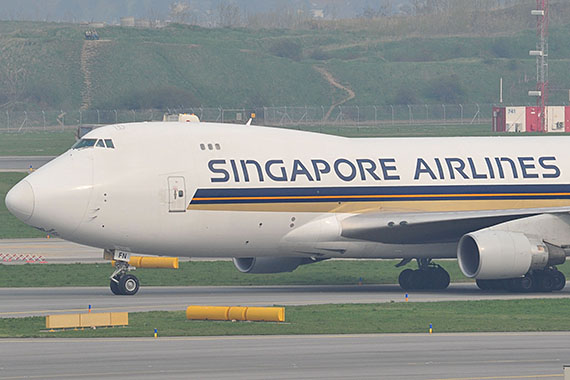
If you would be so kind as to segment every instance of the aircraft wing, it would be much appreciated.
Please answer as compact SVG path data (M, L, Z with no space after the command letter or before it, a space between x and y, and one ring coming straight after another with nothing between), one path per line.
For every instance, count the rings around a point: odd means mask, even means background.
M343 237L370 241L388 244L417 244L442 243L458 241L464 234L513 220L541 214L554 214L570 212L570 207L560 207L558 208L543 208L473 211L420 213L409 212L403 213L383 213L377 212L360 214L346 218L342 222L342 230L341 234Z

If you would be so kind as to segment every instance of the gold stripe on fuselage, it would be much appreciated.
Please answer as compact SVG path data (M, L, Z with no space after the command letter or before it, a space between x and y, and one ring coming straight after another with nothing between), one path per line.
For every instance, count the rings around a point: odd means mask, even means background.
M525 199L521 200L513 199L495 199L485 200L472 200L438 201L428 200L424 201L354 202L298 202L276 203L244 203L222 204L190 204L187 209L192 210L235 211L281 212L333 212L342 213L385 212L441 212L494 210L561 207L570 207L570 199Z

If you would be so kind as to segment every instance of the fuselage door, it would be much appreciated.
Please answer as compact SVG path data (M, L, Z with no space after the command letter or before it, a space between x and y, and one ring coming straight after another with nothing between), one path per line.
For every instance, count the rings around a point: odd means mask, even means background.
M184 177L178 176L173 177L168 177L169 195L169 212L186 212L186 195L185 182Z

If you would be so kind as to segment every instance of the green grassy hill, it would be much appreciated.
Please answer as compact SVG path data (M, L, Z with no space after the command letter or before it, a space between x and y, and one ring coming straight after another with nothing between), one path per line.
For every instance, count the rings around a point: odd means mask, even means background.
M0 21L0 105L7 109L77 109L84 104L93 109L157 108L198 105L231 107L317 105L327 106L344 99L348 93L331 85L314 66L324 67L337 81L355 91L355 97L345 104L372 105L397 104L488 103L497 102L499 77L503 77L506 103L531 103L526 91L535 87L535 61L527 55L535 43L535 32L530 30L500 36L454 37L444 36L389 38L380 30L345 28L320 28L312 30L207 29L189 26L173 25L163 29L143 29L108 27L99 30L100 41L86 42L83 37L84 26L68 24ZM553 26L550 35L550 61L551 103L567 102L570 82L570 24Z

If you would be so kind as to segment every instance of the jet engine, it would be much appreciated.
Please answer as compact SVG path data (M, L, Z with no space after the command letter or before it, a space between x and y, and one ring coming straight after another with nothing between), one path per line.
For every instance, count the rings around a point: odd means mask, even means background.
M517 232L499 231L485 229L466 234L460 239L457 250L457 254L459 265L465 276L481 280L514 278L524 276L529 270L542 269L550 265L562 264L565 260L565 255L563 249L547 244L539 237Z
M317 262L311 258L295 257L252 257L250 258L233 258L233 263L238 270L243 273L252 273L256 274L269 273L291 272L301 265Z

